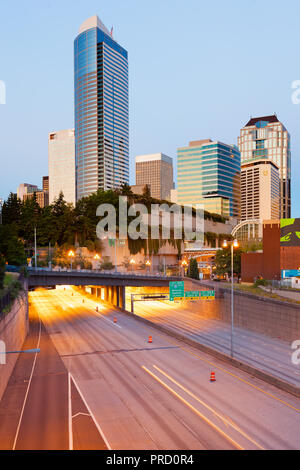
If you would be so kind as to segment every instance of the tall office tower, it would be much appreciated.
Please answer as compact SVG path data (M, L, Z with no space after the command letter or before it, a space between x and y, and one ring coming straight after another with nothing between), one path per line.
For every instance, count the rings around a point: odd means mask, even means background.
M190 142L188 147L183 147L178 149L177 171L177 194L178 204L194 206L201 203L208 212L220 214L227 217L231 216L239 218L240 212L240 154L237 147L225 144L221 142L206 139L204 140L194 141Z
M75 142L74 129L68 129L50 133L48 141L48 155L49 177L49 202L51 205L61 192L62 192L66 201L75 205L76 201L75 192L76 188L75 179Z
M261 222L264 220L279 219L280 193L280 186L279 169L277 165L270 160L266 159L258 159L242 164L241 169L241 221L252 220L256 220Z
M171 158L161 153L156 154L142 155L136 157L136 185L149 185L152 197L165 200L166 199L170 200L171 191L174 187L173 178L173 162Z
M291 214L291 163L290 136L283 124L279 121L276 115L253 118L241 129L238 139L238 144L241 154L241 160L242 164L249 161L257 160L262 158L271 160L279 167L280 187L280 218L290 218Z
M118 44L97 16L93 16L82 24L74 43L75 91L75 135L76 169L76 194L77 200L94 192L101 188L105 190L118 187L129 181L129 130L128 107L128 58L127 51Z
M23 183L19 185L17 189L17 197L22 201L24 200L24 196L28 194L33 194L33 193L38 191L38 187L35 185L30 184L26 183Z
M43 191L45 192L49 192L49 176L44 176L42 181L43 183Z

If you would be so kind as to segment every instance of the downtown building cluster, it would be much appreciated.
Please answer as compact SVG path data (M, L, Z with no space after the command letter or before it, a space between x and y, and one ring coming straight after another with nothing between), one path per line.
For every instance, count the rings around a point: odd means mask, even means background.
M137 156L135 160L135 185L131 186L134 193L142 195L146 185L153 198L196 207L200 204L207 212L221 216L231 227L235 237L242 241L262 239L263 221L291 218L291 154L289 133L275 114L250 119L240 131L236 146L208 138L190 141L188 145L179 147L177 153L177 189L174 183L172 158L162 153ZM129 182L129 120L128 87L128 53L113 37L112 31L108 30L96 15L82 23L74 42L74 128L49 132L48 141L49 177L46 188L41 191L32 185L20 185L18 192L21 199L37 194L40 205L52 204L62 191L66 201L75 205L78 200L99 190L116 189ZM194 247L190 246L191 255L195 256ZM214 247L218 249L218 240Z

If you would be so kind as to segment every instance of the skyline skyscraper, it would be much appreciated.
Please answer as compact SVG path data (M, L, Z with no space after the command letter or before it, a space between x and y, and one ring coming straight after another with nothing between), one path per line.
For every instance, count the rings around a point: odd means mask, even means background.
M66 201L75 205L76 201L75 194L75 144L74 129L68 129L50 133L48 139L48 157L49 185L49 201L51 205L58 196L62 192Z
M141 155L136 157L135 167L136 169L136 185L149 185L151 192L151 196L158 199L170 199L171 191L174 187L173 176L173 159L162 153L155 154Z
M96 15L85 21L80 28L79 33L74 42L75 115L75 144L76 166L76 200L95 192L100 188L106 190L119 187L124 183L129 183L129 128L128 105L128 52L114 40L112 35Z
M276 115L271 115L255 118L251 118L245 126L241 130L238 139L238 144L241 154L241 161L242 165L249 162L264 159L270 159L279 169L279 181L280 199L279 218L291 218L291 163L290 136L286 128L278 119Z
M227 144L209 139L190 142L188 147L183 147L178 149L177 173L177 182L178 186L177 195L178 204L194 206L201 203L206 211L228 217L239 217L240 213L240 154L238 148Z
M277 165L269 159L258 159L242 164L241 169L241 221L254 220L258 221L271 220L277 220L279 216L280 197L279 190L279 170Z

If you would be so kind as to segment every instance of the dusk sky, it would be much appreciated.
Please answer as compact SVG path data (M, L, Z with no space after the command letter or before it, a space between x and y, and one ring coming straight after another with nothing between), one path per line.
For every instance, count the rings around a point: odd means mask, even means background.
M251 117L276 114L291 134L292 163L292 216L300 217L299 155L300 151L300 106L292 103L292 82L300 79L300 33L299 28L300 0L267 0L263 1L215 0L210 2L199 0L110 0L105 1L43 0L1 2L0 29L0 80L5 81L7 93L5 105L0 105L0 152L1 160L0 183L0 196L6 198L10 191L16 192L18 185L23 182L41 185L43 176L48 174L48 156L47 141L49 132L74 127L73 80L73 41L82 22L96 13L109 30L113 25L115 38L129 53L130 115L130 137L131 183L134 183L134 157L139 154L162 152L173 158L176 165L176 147L185 146L191 140L209 138L236 145L240 129Z

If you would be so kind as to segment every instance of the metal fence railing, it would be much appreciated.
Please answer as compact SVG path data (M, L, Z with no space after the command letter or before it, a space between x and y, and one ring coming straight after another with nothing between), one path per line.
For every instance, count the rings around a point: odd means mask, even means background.
M292 284L292 280L290 279L283 279L281 280L272 280L268 281L268 283L272 288L277 289L288 289L293 287Z

